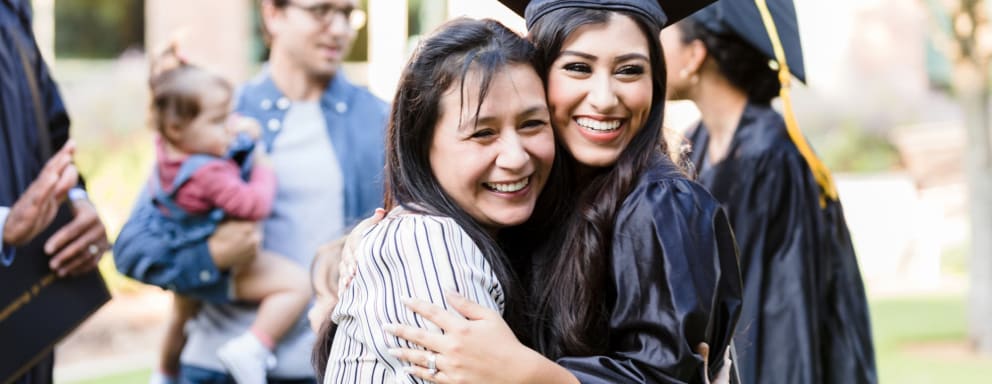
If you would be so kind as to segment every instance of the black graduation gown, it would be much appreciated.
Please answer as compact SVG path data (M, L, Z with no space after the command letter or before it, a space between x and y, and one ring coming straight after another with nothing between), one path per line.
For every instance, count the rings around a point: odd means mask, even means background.
M47 160L42 157L33 99L20 54L15 45L20 43L35 74L42 105L41 113L45 115L51 148L56 151L67 141L69 133L69 120L58 90L45 65L35 44L31 28L31 18L27 1L0 0L0 206L11 207L36 177ZM14 383L52 383L53 354L47 353L32 367L19 378L14 379ZM25 249L14 258L31 258L39 255L23 254ZM0 294L6 295L12 292L5 292Z
M736 247L727 217L717 201L701 186L691 181L667 158L659 155L618 209L609 263L610 293L608 327L600 336L608 338L608 349L599 356L565 357L556 361L568 369L583 383L666 383L701 382L702 359L694 352L697 344L704 341L710 344L712 360L716 362L731 340L741 307L742 285Z
M820 189L805 160L789 137L782 117L768 106L749 104L743 114L725 159L711 166L705 163L708 140L707 128L701 124L691 133L692 159L699 171L698 179L726 208L739 246L745 289L743 310L735 337L742 383L877 383L867 302L860 273L840 202L828 200L825 208L820 206Z
M46 116L51 148L56 151L67 141L69 133L69 120L58 90L38 52L32 35L30 15L26 1L0 0L0 206L10 207L35 178L47 159L43 159L39 147L37 123L35 119L35 107L20 55L14 44L19 44L24 49L33 68L43 105L42 114Z

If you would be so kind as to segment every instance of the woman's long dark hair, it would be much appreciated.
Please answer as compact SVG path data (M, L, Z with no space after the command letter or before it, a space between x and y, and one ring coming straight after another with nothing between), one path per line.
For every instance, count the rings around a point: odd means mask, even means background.
M535 323L532 331L535 343L541 353L550 358L587 355L602 351L606 346L607 337L601 331L606 328L610 307L611 287L607 282L616 213L626 197L635 186L640 176L656 157L668 152L660 137L664 110L665 80L665 66L659 40L659 28L645 18L633 13L577 8L563 8L550 13L535 22L530 31L530 35L538 50L538 63L547 73L558 56L567 38L582 26L608 23L611 17L626 16L634 20L647 39L652 78L652 104L647 121L620 155L614 166L596 170L592 175L574 180L571 190L575 192L563 201L572 207L558 227L560 231L551 242L561 248L551 250L550 258L539 262L532 277ZM576 161L569 153L563 165L570 177L575 177Z
M466 92L478 92L479 107L485 98L494 76L511 64L531 65L538 72L533 60L535 51L532 44L497 21L460 18L446 23L421 43L403 72L394 101L386 137L386 153L385 176L386 188L385 205L387 210L397 206L422 213L452 218L474 241L490 264L502 287L505 299L504 318L521 340L526 340L525 335L523 298L524 294L505 254L490 234L458 205L441 187L431 168L429 155L437 121L442 112L440 106L442 95L457 86L464 103ZM481 87L477 89L466 89L464 80L469 73L476 72L482 75ZM314 361L318 382L322 381L327 355L314 352L314 356L324 356L324 361ZM329 348L328 338L334 335L326 332L320 336L315 348ZM447 113L460 113L460 111L443 111Z
M690 17L675 25L682 33L682 43L689 43L695 40L700 40L706 48L708 57L714 60L720 72L732 84L742 90L747 94L749 101L759 104L768 105L779 93L781 86L778 76L778 72L769 66L769 57L737 35L732 33L715 33L707 29L700 23Z

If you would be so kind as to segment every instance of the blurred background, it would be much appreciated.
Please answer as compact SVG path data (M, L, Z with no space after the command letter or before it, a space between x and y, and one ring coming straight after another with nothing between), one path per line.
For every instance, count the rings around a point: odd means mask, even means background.
M814 147L835 174L869 295L879 371L882 383L975 382L992 376L992 215L992 163L989 115L989 56L992 52L992 35L987 18L992 5L976 0L796 0L809 83L796 85L793 92L798 121ZM34 25L39 44L60 86L73 122L72 133L79 145L77 161L112 239L117 234L149 172L153 160L152 131L146 126L147 92L147 49L156 47L179 31L184 35L183 48L193 61L217 71L239 84L259 69L265 55L256 0L34 0ZM57 347L56 380L65 383L145 383L153 365L170 299L163 291L128 280L115 273L109 253L100 264L116 298ZM496 18L522 33L523 21L493 0L359 0L367 15L344 69L350 78L390 101L402 66L418 38L449 18L463 16ZM691 104L672 103L667 127L677 132L693 124L698 115Z

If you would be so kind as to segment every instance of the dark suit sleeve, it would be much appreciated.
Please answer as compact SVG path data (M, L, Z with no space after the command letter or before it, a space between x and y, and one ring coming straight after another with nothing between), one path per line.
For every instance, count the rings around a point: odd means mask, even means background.
M616 294L609 320L609 354L604 356L570 357L559 359L558 363L570 370L582 383L678 383L701 382L702 358L694 352L696 344L705 341L711 345L712 356L722 353L730 341L739 311L742 290L734 239L725 215L711 196L696 184L683 180L668 180L649 184L634 190L619 212L612 246L611 269L612 287Z

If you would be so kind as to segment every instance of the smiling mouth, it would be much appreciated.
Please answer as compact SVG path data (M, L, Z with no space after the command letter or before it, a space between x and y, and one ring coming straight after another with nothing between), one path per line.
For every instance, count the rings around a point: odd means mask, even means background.
M575 118L576 123L580 126L587 129L598 132L609 132L616 131L622 125L621 120L616 120L602 121L584 117Z
M522 190L528 186L530 181L530 177L528 176L517 181L509 183L500 183L482 182L483 186L487 189L495 192L508 193L513 193Z

